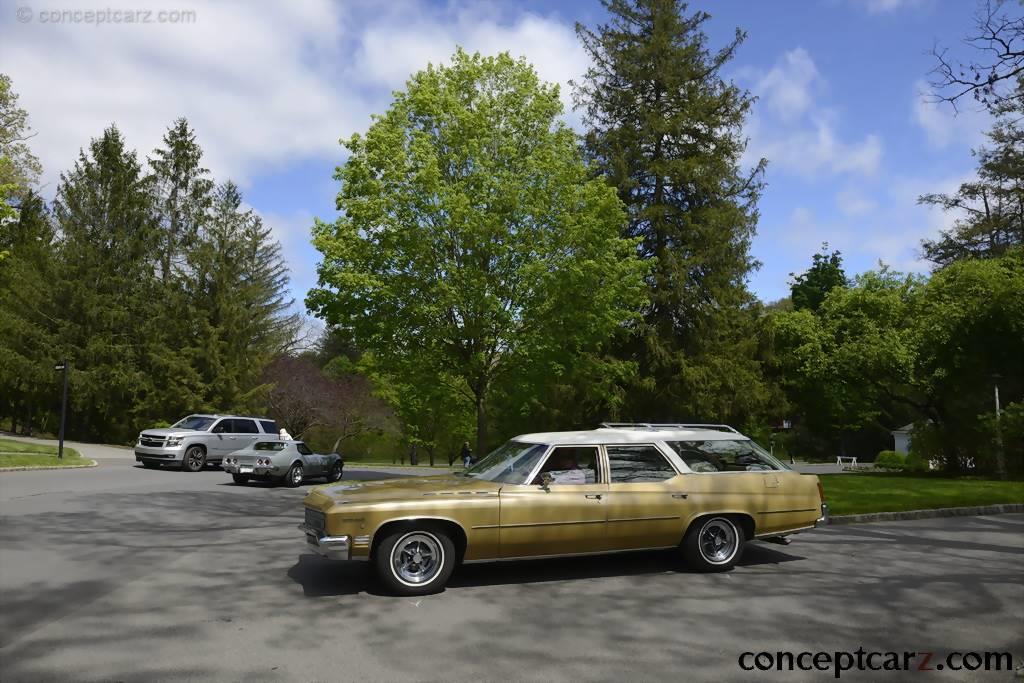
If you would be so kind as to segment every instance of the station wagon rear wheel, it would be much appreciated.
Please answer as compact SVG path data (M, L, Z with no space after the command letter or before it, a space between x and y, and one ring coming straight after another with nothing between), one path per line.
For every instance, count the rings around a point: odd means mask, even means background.
M187 471L192 472L198 472L202 471L206 464L206 454L202 447L198 446L191 446L185 452L182 463L182 468Z
M399 595L412 596L434 593L443 590L455 566L455 547L451 539L445 534L431 527L413 529L407 528L388 535L378 547L374 559L378 575L387 589Z
M730 517L720 516L713 516L696 520L689 529L682 545L684 558L690 567L699 571L723 571L733 566L741 557L744 547L745 537L744 532Z

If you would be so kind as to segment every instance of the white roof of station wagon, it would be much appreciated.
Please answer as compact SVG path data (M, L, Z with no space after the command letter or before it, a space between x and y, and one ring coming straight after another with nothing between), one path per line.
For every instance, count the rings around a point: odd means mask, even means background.
M725 425L651 425L621 426L614 424L592 430L525 434L514 437L514 441L542 444L580 445L646 443L654 441L741 440L749 439Z

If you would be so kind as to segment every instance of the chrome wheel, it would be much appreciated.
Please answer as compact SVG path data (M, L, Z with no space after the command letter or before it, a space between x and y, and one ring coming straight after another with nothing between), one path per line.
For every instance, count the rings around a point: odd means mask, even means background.
M404 535L394 546L391 553L391 567L396 578L402 583L408 586L419 586L430 582L438 575L444 563L444 553L441 542L431 533L416 531Z
M288 483L292 486L297 487L302 483L304 476L303 467L297 464L292 466L288 473Z
M698 541L698 545L701 555L708 563L716 565L724 564L730 561L736 553L739 546L739 537L738 530L732 522L724 518L713 518L704 524L701 529Z
M335 463L331 470L329 477L329 481L334 482L341 480L342 476L342 467L340 463Z

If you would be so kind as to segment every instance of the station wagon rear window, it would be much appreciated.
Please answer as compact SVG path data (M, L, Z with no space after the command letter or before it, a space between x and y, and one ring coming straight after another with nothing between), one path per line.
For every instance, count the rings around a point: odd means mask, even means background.
M254 450L265 451L281 451L286 447L286 443L279 441L270 441L268 442L257 442L254 446Z
M789 470L788 466L772 456L751 440L707 440L705 441L677 441L668 443L693 472L702 473Z

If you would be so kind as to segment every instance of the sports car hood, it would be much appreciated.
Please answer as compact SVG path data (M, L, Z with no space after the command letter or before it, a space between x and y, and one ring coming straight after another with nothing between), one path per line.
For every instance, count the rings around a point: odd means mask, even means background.
M437 496L444 497L496 492L501 488L498 484L466 477L447 474L443 475L367 481L346 481L318 487L307 495L304 502L306 506L324 510L336 504L356 504L401 501L419 501Z

